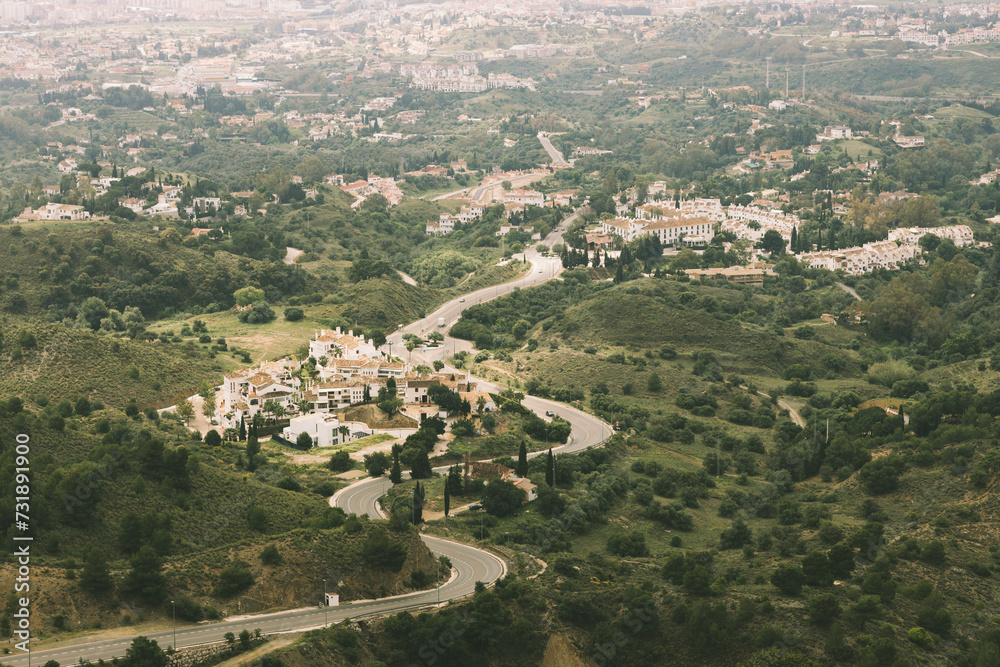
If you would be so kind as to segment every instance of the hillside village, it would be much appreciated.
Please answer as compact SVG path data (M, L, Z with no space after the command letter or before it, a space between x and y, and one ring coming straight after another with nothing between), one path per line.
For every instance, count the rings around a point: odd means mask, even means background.
M264 419L288 418L289 424L282 432L282 438L294 444L305 431L317 447L330 447L382 431L402 438L416 431L424 420L431 417L449 418L449 410L435 404L434 398L442 388L446 397L466 414L483 414L496 410L495 400L489 393L478 391L475 383L464 373L419 372L375 346L373 340L337 329L321 330L309 344L309 357L304 360L286 358L227 373L224 377L214 416L231 435L247 424ZM393 408L400 416L392 428L379 429L368 423L348 420L343 416L348 408L384 400L387 392L402 402Z

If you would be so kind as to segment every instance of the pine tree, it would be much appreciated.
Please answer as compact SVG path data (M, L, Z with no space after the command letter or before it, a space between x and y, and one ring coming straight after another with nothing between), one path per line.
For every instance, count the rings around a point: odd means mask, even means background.
M528 470L527 452L525 443L522 441L520 445L518 456L518 460L516 468L516 473L518 476L523 478L527 476Z
M546 469L546 482L549 487L554 487L555 478L554 480L555 465L551 447L548 451Z
M449 515L450 507L450 479L445 483L444 494L444 514L446 517Z
M624 275L622 265L620 261L617 266L614 282L615 284L619 284L624 281Z
M112 581L106 559L103 553L96 549L91 549L86 558L80 577L80 587L90 593L96 595L112 589Z

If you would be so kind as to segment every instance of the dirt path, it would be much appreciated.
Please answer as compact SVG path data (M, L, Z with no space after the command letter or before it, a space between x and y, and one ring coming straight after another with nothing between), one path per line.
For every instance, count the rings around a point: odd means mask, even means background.
M259 664L254 659L260 658L273 651L291 644L300 637L299 633L288 635L283 635L268 642L249 652L244 653L218 664L217 667L239 667L242 665Z
M789 411L790 417L793 422L801 428L805 426L804 421L795 408L785 401L780 398L777 402L778 406ZM770 399L771 396L761 391L757 391L757 394L763 397ZM746 389L748 388L742 384L741 388Z
M404 282L405 283L412 286L417 286L418 283L410 276L401 271L396 271L401 277Z
M862 299L855 290L845 284L841 282L836 282L835 284L858 301L861 301Z
M302 255L304 251L291 247L286 247L286 254L283 260L285 264L294 264L297 258Z

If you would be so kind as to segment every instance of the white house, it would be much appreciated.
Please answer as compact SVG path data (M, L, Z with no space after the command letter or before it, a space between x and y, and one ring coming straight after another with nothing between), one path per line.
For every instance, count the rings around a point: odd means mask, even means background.
M513 480L513 483L516 487L526 492L526 502L530 502L538 498L537 486L527 479L520 478Z
M317 333L315 338L309 342L309 355L317 360L323 357L349 359L359 359L363 357L381 357L380 353L372 340L367 340L362 336L355 336L352 329L345 334L341 332L340 326L333 331L324 329Z
M314 447L328 447L345 443L371 434L365 424L357 422L341 422L335 414L310 414L291 418L288 426L283 429L281 437L294 443L303 432L309 433ZM341 426L347 430L346 434L341 432Z
M833 126L825 126L824 131L816 136L818 142L842 139L848 139L852 138L852 132L851 127L835 125Z

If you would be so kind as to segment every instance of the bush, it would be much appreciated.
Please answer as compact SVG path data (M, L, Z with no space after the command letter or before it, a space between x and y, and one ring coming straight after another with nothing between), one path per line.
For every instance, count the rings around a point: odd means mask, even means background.
M302 320L304 316L304 312L301 308L293 307L289 307L284 310L284 316L285 320L290 322L294 322Z
M362 555L365 563L370 567L389 570L393 572L399 572L407 558L407 551L403 544L390 538L385 530L380 527L372 531L365 540L362 547Z
M174 599L174 610L179 618L192 622L199 622L204 618L204 614L202 606L188 595L182 595Z
M915 627L908 630L907 637L910 641L926 650L934 650L934 642L933 635L926 629L919 627Z
M239 321L250 324L261 324L269 322L275 318L275 314L272 308L264 301L256 301L249 309L244 311L239 314Z
M260 556L262 563L269 565L277 565L283 563L283 558L275 545L272 544L265 547Z
M940 541L933 541L926 544L923 548L921 555L921 560L929 564L936 565L944 565L946 558L944 544Z
M620 532L609 538L607 542L607 548L610 553L621 556L630 557L642 557L650 555L646 543L645 534L640 531L634 531L630 530Z
M213 597L228 598L233 596L243 591L252 586L255 580L252 573L245 564L239 563L235 563L220 571L219 579L212 592Z
M805 576L800 567L786 564L779 567L773 572L769 581L785 595L792 596L800 595L802 587L805 583Z
M331 457L327 465L330 470L336 472L344 472L351 469L353 466L353 462L350 457L348 452L342 450L334 453Z
M825 593L812 598L809 602L808 607L811 621L815 624L821 627L827 627L836 619L840 616L841 610L839 599L834 593Z

